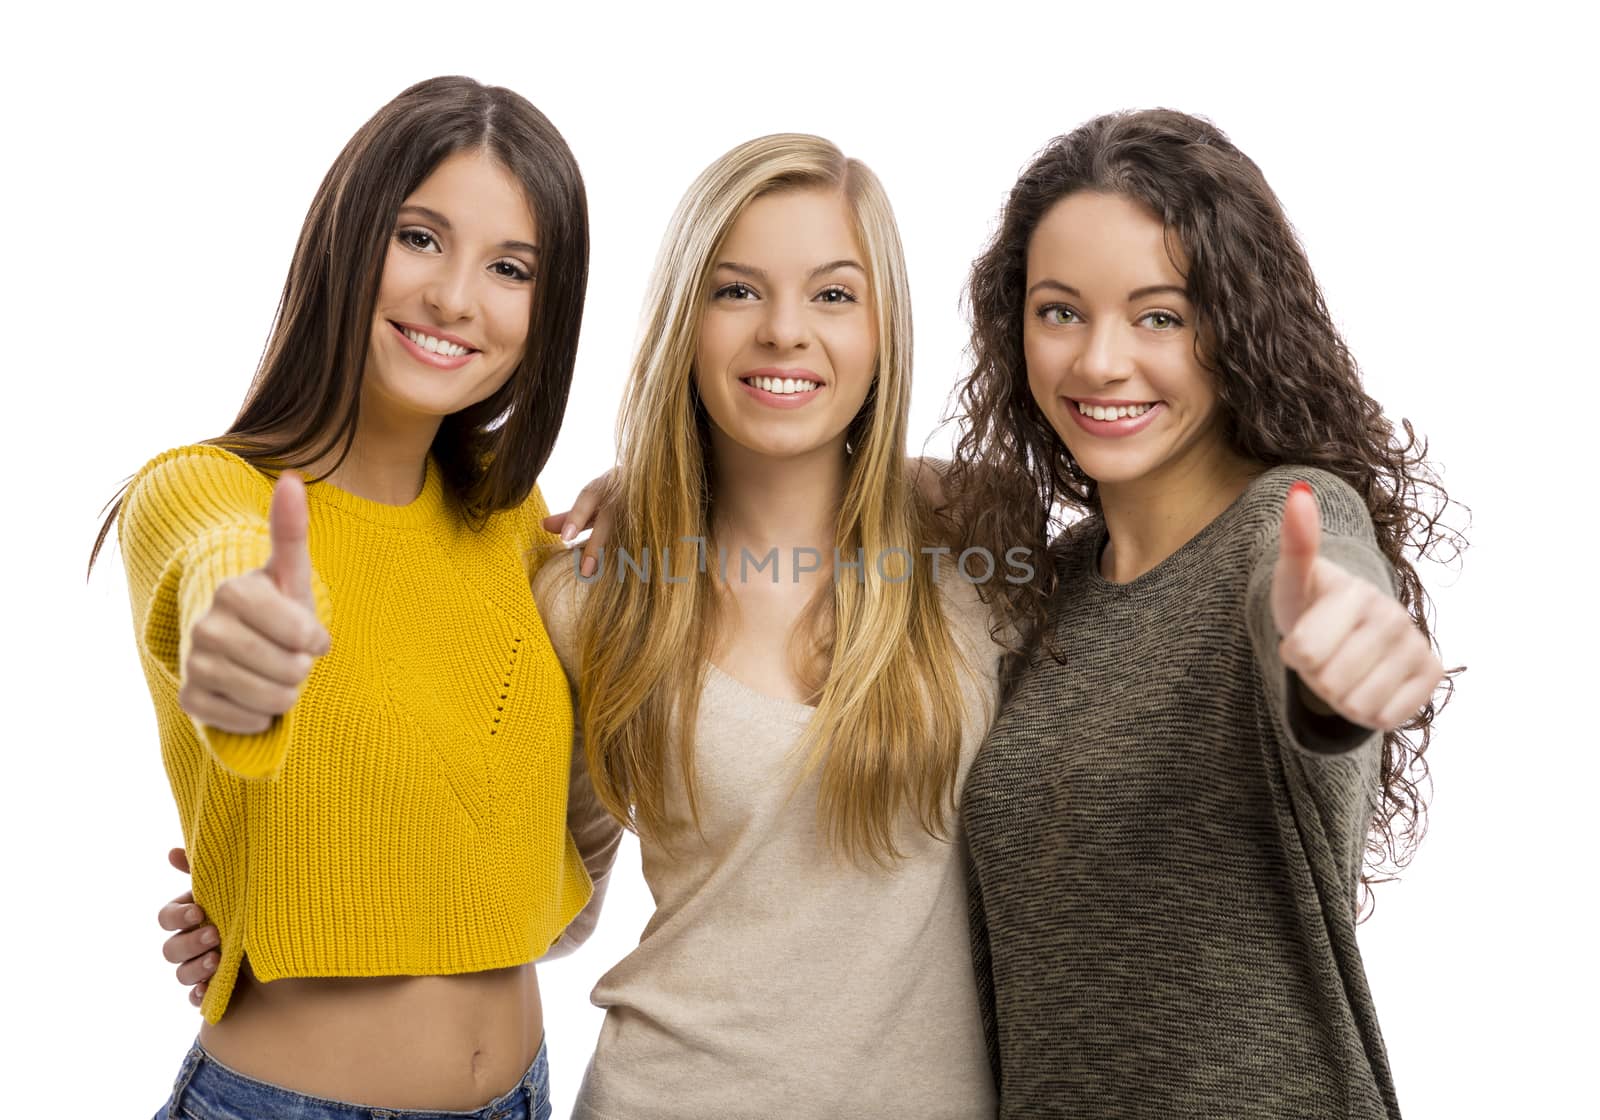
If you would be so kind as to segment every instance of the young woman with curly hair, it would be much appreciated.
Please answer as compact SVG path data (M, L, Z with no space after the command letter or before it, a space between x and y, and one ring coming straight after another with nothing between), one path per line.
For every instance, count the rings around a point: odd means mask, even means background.
M1362 386L1294 233L1259 169L1210 124L1174 111L1101 116L1051 143L1022 174L970 282L975 368L959 389L965 427L945 482L968 546L1043 548L1060 506L1077 513L1030 584L994 584L1009 622L1033 638L1006 667L1006 702L965 788L962 817L970 847L974 952L1003 1116L1396 1116L1398 1105L1354 934L1362 891L1387 859L1404 863L1421 830L1423 757L1442 671L1429 637L1423 588L1409 558L1447 537L1421 502L1433 485L1409 424L1402 441Z

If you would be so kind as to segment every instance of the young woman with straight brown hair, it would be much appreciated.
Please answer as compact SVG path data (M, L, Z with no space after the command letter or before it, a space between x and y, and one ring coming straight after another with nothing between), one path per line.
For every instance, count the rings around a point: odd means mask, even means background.
M574 760L571 694L529 591L529 555L546 540L536 479L554 443L570 386L587 274L588 234L583 180L564 140L544 116L514 92L443 77L409 87L365 124L342 150L311 203L261 366L238 418L221 437L159 455L136 475L114 515L127 567L137 637L194 878L194 897L221 931L200 1032L160 1116L283 1115L321 1118L450 1114L503 1118L548 1116L542 1017L533 965L592 897L579 843L600 869L615 837Z

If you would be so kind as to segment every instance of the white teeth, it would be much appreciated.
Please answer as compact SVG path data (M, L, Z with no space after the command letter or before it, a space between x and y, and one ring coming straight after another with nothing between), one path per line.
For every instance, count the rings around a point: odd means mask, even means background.
M778 395L788 395L810 391L817 388L819 383L803 379L787 378L776 378L760 376L747 379L748 383L765 391Z
M406 328L402 328L404 335L420 348L432 353L436 353L449 357L458 357L469 353L468 348Z
M1141 416L1153 408L1154 404L1144 404L1129 406L1115 406L1109 407L1079 403L1078 408L1083 415L1089 416L1097 420L1111 420Z

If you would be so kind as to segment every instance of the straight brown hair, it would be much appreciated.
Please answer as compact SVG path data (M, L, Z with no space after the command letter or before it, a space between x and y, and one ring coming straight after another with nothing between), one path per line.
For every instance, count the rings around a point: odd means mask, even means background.
M571 386L588 272L589 238L585 188L575 159L560 133L538 109L513 91L461 77L439 77L412 85L384 106L353 135L328 171L308 210L263 356L243 405L228 430L211 440L266 471L306 466L339 449L335 467L348 454L357 428L360 392L383 264L402 203L446 158L460 151L481 150L491 154L522 184L539 229L540 250L525 353L505 385L482 401L445 418L431 446L446 488L470 523L524 502L554 447ZM100 528L89 562L91 568L121 507L120 492Z

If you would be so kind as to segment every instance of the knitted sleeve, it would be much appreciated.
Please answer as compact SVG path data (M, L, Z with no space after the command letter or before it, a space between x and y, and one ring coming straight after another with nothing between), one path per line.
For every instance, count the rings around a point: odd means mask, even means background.
M1264 493L1247 594L1249 625L1299 837L1313 866L1324 870L1317 880L1342 893L1329 911L1353 915L1368 826L1379 794L1383 734L1337 716L1313 714L1300 698L1297 676L1285 669L1278 654L1279 637L1271 614L1270 593L1284 503L1290 486L1299 477L1311 484L1323 522L1319 554L1393 595L1392 569L1378 550L1368 510L1356 492L1336 476L1310 468L1278 468L1258 482ZM1339 936L1350 934L1341 926Z
M131 482L118 515L118 536L127 574L136 636L144 659L180 685L194 624L205 614L220 583L264 565L271 554L268 517L273 482L244 461L218 448L192 446L169 451L148 463ZM280 769L293 734L296 710L291 709L264 732L251 735L232 734L194 720L197 737L224 767L244 778L272 777ZM317 581L318 604L326 617L326 589Z
M560 545L559 536L544 529L541 522L549 513L548 506L539 487L535 485L517 512L519 538L522 548L531 568L537 568L549 555L552 548Z
M1285 743L1312 754L1338 755L1382 736L1336 716L1319 716L1300 702L1297 676L1283 666L1278 650L1280 638L1271 615L1271 586L1278 553L1283 504L1293 483L1302 478L1311 485L1319 509L1322 531L1319 554L1392 595L1396 594L1391 566L1379 551L1367 506L1350 486L1333 474L1313 468L1276 468L1258 482L1251 500L1259 505L1258 530L1252 550L1246 609L1254 648L1267 695L1278 718L1278 735Z
M595 928L622 835L622 828L600 801L589 777L583 743L578 688L580 673L576 651L576 635L579 588L568 555L557 550L535 574L533 586L541 617L572 691L574 730L566 823L593 886L589 901L543 957L547 960L567 955L583 943Z
M989 929L980 880L967 843L963 839L962 846L967 885L968 920L979 1008L987 1054L996 1087L1000 1088L1002 1071L992 954L989 937Z
M567 826L580 855L592 886L592 893L584 907L567 926L541 959L548 960L568 955L584 943L594 931L602 908L611 870L621 841L622 829L596 797L587 769L580 725L577 721L577 703L574 695L574 735L567 806Z

